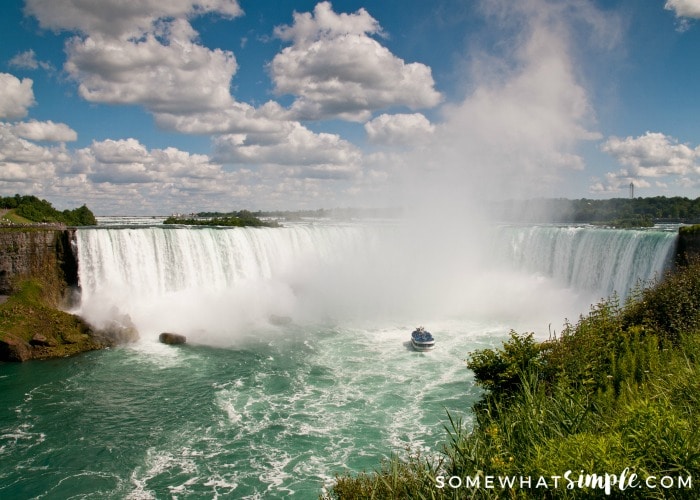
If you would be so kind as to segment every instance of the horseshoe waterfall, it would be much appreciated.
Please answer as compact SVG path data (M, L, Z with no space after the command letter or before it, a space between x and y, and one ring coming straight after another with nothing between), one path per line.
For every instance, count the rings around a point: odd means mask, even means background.
M95 325L124 320L134 325L141 337L136 343L30 366L6 365L0 373L0 386L8 405L0 417L0 497L59 497L114 498L313 498L339 473L374 469L383 457L409 449L431 455L446 440L447 411L470 422L470 407L480 395L463 361L471 350L500 345L511 328L547 336L549 328L588 310L590 304L614 292L624 298L631 288L664 272L672 262L676 241L675 232L622 230L559 226L500 226L484 231L467 227L417 235L416 229L395 223L334 223L319 221L274 228L101 227L77 229L74 243L79 265L80 302L74 311ZM437 348L425 354L410 348L410 332L420 323L434 334ZM170 346L157 342L161 331L186 335L186 345Z

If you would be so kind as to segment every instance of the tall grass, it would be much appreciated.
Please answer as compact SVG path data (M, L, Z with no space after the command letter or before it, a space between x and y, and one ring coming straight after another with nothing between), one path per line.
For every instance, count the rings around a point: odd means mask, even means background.
M338 477L334 486L322 496L327 499L384 498L601 498L697 498L699 485L692 484L692 479L700 479L700 264L696 260L647 288L638 288L629 301L621 305L615 296L598 304L574 324L567 324L558 338L542 343L535 342L533 335L512 333L501 349L487 349L470 354L467 364L474 372L477 383L485 389L483 398L472 408L476 421L471 429L451 416L441 461L431 462L413 457L403 460L394 457L374 472ZM601 482L606 474L623 475L636 477L635 485L622 490L613 486L607 496ZM501 485L496 478L530 478L530 482ZM664 488L658 481L665 477L678 481ZM485 487L489 476L496 487ZM563 476L568 470L573 487ZM545 485L536 486L539 478L545 478ZM445 478L456 478L450 485ZM555 488L554 477L560 478Z

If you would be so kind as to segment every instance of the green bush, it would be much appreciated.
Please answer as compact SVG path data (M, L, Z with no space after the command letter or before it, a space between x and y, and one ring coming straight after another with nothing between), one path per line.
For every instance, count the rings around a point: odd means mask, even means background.
M540 353L544 348L535 341L533 333L521 335L511 330L509 341L503 343L503 348L499 350L488 349L477 351L471 354L466 365L474 372L477 383L487 389L503 394L515 391L520 385L521 378L520 374L529 367L533 368L540 365Z

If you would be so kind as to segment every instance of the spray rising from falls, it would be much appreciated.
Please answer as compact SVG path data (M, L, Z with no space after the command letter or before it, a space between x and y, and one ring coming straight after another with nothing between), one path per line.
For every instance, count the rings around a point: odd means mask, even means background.
M401 225L302 224L281 228L197 228L161 227L80 229L76 232L81 290L80 314L97 325L127 313L142 334L170 331L182 332L200 342L220 345L236 342L243 332L259 332L285 321L304 323L363 321L373 324L389 321L393 324L420 323L440 318L489 318L512 323L523 318L540 323L536 327L582 312L590 305L591 294L609 295L614 289L623 294L640 279L649 280L667 264L676 237L671 233L552 227L499 227L488 234L464 232L464 237L443 241L406 238L411 229Z

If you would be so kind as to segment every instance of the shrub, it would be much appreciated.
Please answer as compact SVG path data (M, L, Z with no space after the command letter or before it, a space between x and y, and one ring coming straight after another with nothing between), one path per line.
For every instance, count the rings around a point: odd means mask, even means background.
M470 355L466 365L474 372L477 383L483 387L500 394L511 393L520 387L521 373L529 367L537 367L540 363L540 356L543 346L535 342L533 333L521 335L511 330L509 340L503 343L503 348L499 350L488 349L476 351Z

